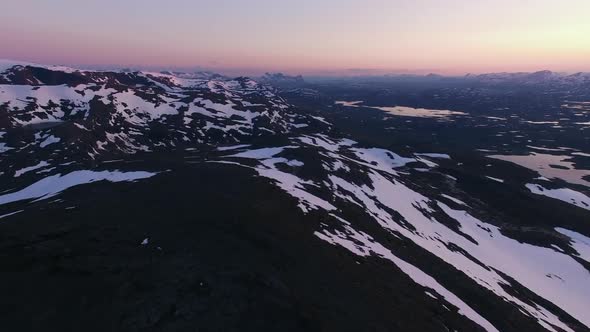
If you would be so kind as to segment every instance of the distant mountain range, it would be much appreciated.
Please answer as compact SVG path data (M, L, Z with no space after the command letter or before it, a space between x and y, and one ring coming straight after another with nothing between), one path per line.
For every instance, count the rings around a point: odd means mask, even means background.
M350 76L342 77L350 80L359 79L381 78L417 80L464 79L476 82L492 84L523 84L527 85L542 84L568 84L572 85L581 84L590 84L590 73L582 72L573 74L559 73L545 70L536 72L509 72L476 74L467 74L463 76L448 76L432 73L425 75L403 74L391 74L380 76L376 75L372 76ZM303 75L292 76L281 73L267 73L259 78L260 82L271 83L280 86L293 86L304 83L305 79ZM331 76L332 79L337 79L339 76Z
M563 74L545 70L531 73L526 72L512 73L494 73L475 75L465 75L466 78L475 80L486 83L506 83L531 85L538 84L566 84L571 85L590 84L590 73Z

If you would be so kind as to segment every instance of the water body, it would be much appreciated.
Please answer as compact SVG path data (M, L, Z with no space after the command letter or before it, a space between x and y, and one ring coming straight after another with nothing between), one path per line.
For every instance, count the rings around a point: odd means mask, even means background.
M363 101L336 101L335 104L348 107L363 107L381 110L394 115L399 116L413 117L428 118L443 118L451 116L464 115L469 115L466 113L456 111L444 110L432 109L420 108L416 108L404 106L368 106L362 105Z
M569 161L572 156L544 154L534 152L528 155L490 155L487 157L511 162L538 172L542 176L548 178L558 178L570 183L582 185L590 187L590 181L584 179L585 176L590 176L590 170L580 169L576 169L573 162Z

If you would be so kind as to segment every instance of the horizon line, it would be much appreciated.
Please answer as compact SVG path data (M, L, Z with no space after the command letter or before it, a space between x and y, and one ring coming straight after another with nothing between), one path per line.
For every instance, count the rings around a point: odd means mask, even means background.
M504 73L517 74L547 72L563 75L572 75L580 73L590 73L590 70L559 71L548 68L540 68L533 70L463 71L458 72L441 69L427 68L410 69L398 68L335 68L313 69L275 68L261 67L221 66L217 67L198 65L148 65L126 64L97 64L53 63L5 58L0 57L0 63L12 63L16 65L32 65L54 67L65 67L82 71L86 70L115 71L127 70L131 71L186 72L209 72L215 74L245 76L262 76L266 74L282 74L290 76L325 77L374 77L397 76L423 76L434 75L444 77L463 77L473 75L500 74Z

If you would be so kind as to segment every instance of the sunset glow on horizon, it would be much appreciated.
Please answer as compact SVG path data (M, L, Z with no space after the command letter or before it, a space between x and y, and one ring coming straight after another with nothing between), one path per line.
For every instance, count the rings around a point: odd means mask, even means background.
M233 0L114 1L32 0L5 0L0 15L0 58L77 66L120 66L166 68L196 68L252 74L268 71L309 74L345 74L426 73L457 74L508 71L532 71L545 69L568 72L590 71L590 0L475 0L366 0L282 1L260 0L241 1Z

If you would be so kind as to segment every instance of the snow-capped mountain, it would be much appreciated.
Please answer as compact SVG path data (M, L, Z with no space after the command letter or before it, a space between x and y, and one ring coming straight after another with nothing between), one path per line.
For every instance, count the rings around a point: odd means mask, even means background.
M205 78L194 78L194 74L179 75L145 72L109 72L83 71L66 68L15 65L6 69L0 76L0 128L2 132L3 160L7 161L27 153L44 154L59 150L59 159L74 155L80 158L94 159L99 154L134 153L140 151L155 151L186 146L228 144L239 142L243 139L288 132L290 128L304 126L305 119L290 110L288 105L268 88L246 78L229 79L216 75Z
M375 330L587 331L590 327L590 262L588 238L575 230L559 227L528 229L504 218L502 213L458 188L455 156L427 151L395 151L367 145L354 137L345 137L325 118L290 105L270 87L247 78L227 78L216 75L111 71L90 71L26 64L4 65L0 77L0 218L15 227L28 218L47 216L43 227L69 217L70 209L78 209L75 221L121 209L120 200L132 201L115 224L130 230L128 236L143 234L131 250L126 246L131 240L114 240L105 250L116 250L100 263L97 279L117 278L109 265L139 248L152 248L148 264L168 254L165 265L180 259L173 283L125 285L125 291L137 286L140 300L133 304L153 313L156 318L120 318L126 329L157 329L165 323L185 321L195 324L210 316L197 316L211 306L220 306L229 317L243 323L265 311L266 319L258 328L279 327L293 319L284 312L296 312L297 330L336 330L340 320L350 324L375 324ZM262 281L252 272L233 272L229 259L236 252L263 256L242 264L267 264L260 270L273 276ZM198 238L214 227L223 227L219 240L199 238L209 245L185 256L176 244L187 234ZM231 226L200 222L201 216L229 213L233 208L241 212L226 219ZM193 259L229 260L219 273L210 272L206 264ZM197 211L190 210L193 197L220 197ZM176 220L190 220L172 241L165 238ZM105 241L112 228L93 235L79 249ZM553 73L539 73L507 79L538 80L554 79ZM237 230L254 244L245 244L225 236ZM267 236L265 228L249 230L265 216L272 230ZM24 252L15 236L7 247L15 255ZM52 243L26 244L34 250L52 250ZM165 211L164 218L153 218L140 211L142 206L156 214ZM150 226L137 221L143 218L158 226L158 232L146 233ZM234 307L223 301L231 297L248 298ZM243 322L248 305L263 304ZM84 263L59 265L58 275ZM589 217L587 209L571 206L576 216ZM204 279L184 280L183 275L207 275ZM310 279L333 276L314 285ZM237 204L224 207L217 208L224 200ZM243 289L263 289L252 295ZM158 292L173 288L165 297ZM105 203L109 194L118 197ZM327 301L335 297L334 307Z

